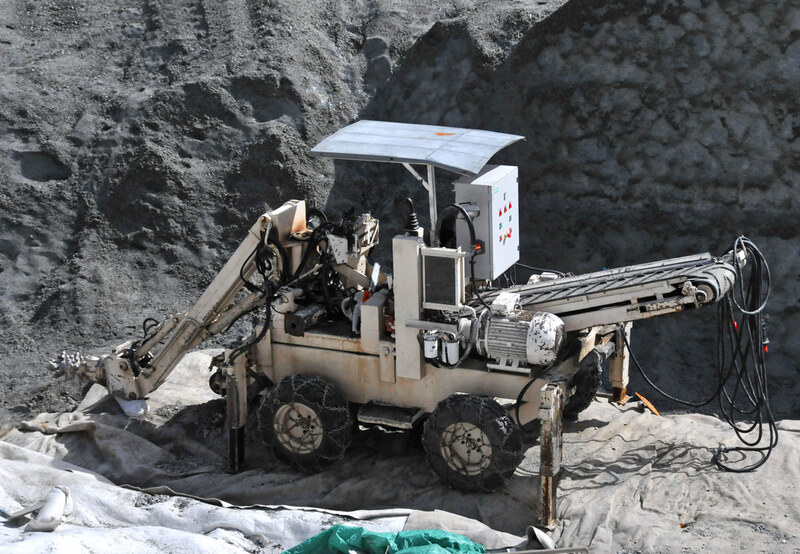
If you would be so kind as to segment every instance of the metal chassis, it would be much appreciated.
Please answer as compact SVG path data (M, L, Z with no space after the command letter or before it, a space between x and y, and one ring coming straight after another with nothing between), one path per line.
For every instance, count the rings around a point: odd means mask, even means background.
M301 373L323 376L336 385L348 401L359 404L374 402L432 412L439 401L454 393L471 393L504 399L515 399L530 377L516 373L490 372L477 361L459 368L447 369L424 364L423 376L418 379L400 377L395 373L395 341L382 337L383 321L380 315L382 299L379 297L363 306L362 338L353 338L312 330L300 338L283 332L283 315L276 312L270 332L251 351L246 361L241 356L232 367L225 368L228 381L227 398L230 471L240 471L244 460L244 429L247 418L247 370L252 370L276 382L286 375ZM580 351L540 377L529 387L520 404L518 423L522 425L538 418L541 424L539 487L540 525L552 529L556 524L557 483L560 470L563 435L563 408L574 391L568 389L569 378L577 371L579 361L601 342L614 339L619 332L630 332L630 323L623 326L595 327L582 334ZM614 399L620 401L619 390L624 394L628 376L626 350L617 346L611 364ZM516 407L511 400L509 414L516 419ZM371 332L365 328L378 324Z

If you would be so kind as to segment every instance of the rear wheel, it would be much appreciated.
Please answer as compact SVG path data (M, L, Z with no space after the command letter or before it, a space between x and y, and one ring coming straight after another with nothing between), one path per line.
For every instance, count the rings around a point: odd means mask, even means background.
M454 488L466 491L483 491L488 492L498 489L509 479L522 459L523 451L522 434L517 424L503 408L492 399L469 394L465 395L453 395L440 402L425 424L423 432L423 442L430 465L443 481Z
M301 375L292 375L282 378L265 396L258 413L259 427L264 439L272 448L277 458L304 471L315 472L343 457L353 435L353 420L347 402L333 384L321 377Z
M564 417L575 419L583 411L589 407L601 385L602 368L601 363L601 358L596 351L593 350L580 362L578 370L572 377L569 382L569 389L574 388L575 392L569 399L564 407L563 412Z

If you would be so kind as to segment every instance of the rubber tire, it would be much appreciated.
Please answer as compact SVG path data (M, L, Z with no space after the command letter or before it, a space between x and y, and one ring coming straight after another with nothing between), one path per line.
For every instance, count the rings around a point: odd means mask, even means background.
M264 397L258 411L258 426L264 440L272 449L276 457L291 466L307 472L317 472L343 457L352 440L354 423L347 401L334 385L322 377L302 375L290 375L281 379ZM278 440L274 426L276 414L281 407L293 403L301 404L313 411L319 419L322 427L322 438L318 447L310 453L298 453L288 448Z
M564 417L571 419L577 418L579 414L589 407L601 385L602 370L601 359L597 352L593 350L580 362L578 371L573 375L568 384L568 389L575 388L575 392L565 405L563 411Z
M491 492L503 486L510 478L523 458L523 443L521 429L504 408L492 399L470 394L454 394L439 403L424 425L423 434L423 444L430 466L444 483L456 489L471 492L477 491ZM468 475L461 473L450 467L442 454L443 434L450 425L461 422L471 424L481 430L488 440L492 450L489 465L477 475Z

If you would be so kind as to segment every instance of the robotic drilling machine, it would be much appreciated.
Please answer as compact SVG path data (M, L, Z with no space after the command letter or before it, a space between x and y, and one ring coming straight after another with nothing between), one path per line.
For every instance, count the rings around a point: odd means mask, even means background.
M79 373L103 385L125 407L142 400L165 381L184 355L246 314L262 308L266 315L249 338L212 359L210 386L227 397L230 465L236 471L242 463L248 404L258 401L258 426L278 458L312 472L344 456L358 422L410 430L424 421L422 437L431 467L446 484L464 490L492 491L503 485L519 465L524 452L521 426L540 421L542 524L555 522L555 479L561 460L561 421L564 414L573 416L587 408L600 384L601 363L608 358L614 401L625 401L628 370L627 344L633 321L716 303L735 282L734 251L718 258L703 254L575 276L550 273L534 274L526 283L502 288L492 285L519 261L520 207L517 166L485 165L496 152L524 137L479 130L361 120L339 130L310 150L312 155L338 159L401 163L428 192L431 227L427 242L413 212L405 233L392 239L393 274L384 273L367 259L379 236L379 222L368 213L336 222L297 199L262 215L195 306L147 329L144 339L127 341L99 358L63 355L52 364L58 372ZM457 172L454 203L438 211L434 168Z

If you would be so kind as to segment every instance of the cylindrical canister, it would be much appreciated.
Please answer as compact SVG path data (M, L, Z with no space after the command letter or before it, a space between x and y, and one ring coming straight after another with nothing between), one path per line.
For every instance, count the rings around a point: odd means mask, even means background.
M423 343L424 357L427 359L436 359L438 356L438 349L439 349L437 333L436 331L426 331L423 335Z
M460 341L453 334L447 334L442 339L442 361L446 364L450 365L454 364L459 360L460 354Z

